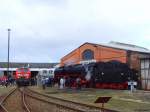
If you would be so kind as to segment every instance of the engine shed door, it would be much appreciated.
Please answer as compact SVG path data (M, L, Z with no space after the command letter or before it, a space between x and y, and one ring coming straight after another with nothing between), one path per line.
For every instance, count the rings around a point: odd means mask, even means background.
M141 59L141 83L142 89L146 90L150 90L150 59Z

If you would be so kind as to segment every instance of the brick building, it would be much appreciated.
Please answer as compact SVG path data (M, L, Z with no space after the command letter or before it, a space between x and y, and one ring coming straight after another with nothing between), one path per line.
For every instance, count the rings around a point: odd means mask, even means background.
M148 60L150 57L150 50L149 50L145 48L134 45L127 44L116 42L111 42L107 44L103 44L85 43L83 44L68 54L61 59L61 66L76 64L86 63L102 61L105 62L113 60L115 60L128 64L130 67L131 68L138 70L140 74L139 75L141 76L141 80L142 88L145 89L150 89L150 61ZM141 69L141 65L142 67L145 62L145 61L142 60L146 60L146 63L149 66L143 66L146 68L142 68L142 70ZM143 70L147 70L145 71L141 71ZM145 85L145 81L147 82Z

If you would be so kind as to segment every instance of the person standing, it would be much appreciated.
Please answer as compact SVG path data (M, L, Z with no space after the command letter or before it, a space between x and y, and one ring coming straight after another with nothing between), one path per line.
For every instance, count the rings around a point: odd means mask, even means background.
M46 82L44 78L42 80L42 87L44 90L46 86Z
M60 89L63 89L64 87L64 79L62 78L60 78Z
M76 80L77 89L81 89L81 78L79 76Z

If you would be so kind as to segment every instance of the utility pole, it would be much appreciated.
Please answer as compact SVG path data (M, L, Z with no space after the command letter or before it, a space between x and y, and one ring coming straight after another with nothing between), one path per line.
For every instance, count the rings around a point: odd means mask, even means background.
M9 28L7 29L8 33L8 55L7 68L7 77L9 78L10 77L9 74L9 56L10 44L10 33L11 29Z

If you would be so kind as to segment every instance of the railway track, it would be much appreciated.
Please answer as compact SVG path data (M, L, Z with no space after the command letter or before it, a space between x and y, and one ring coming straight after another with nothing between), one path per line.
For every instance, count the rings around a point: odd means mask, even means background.
M0 112L8 112L6 108L4 106L0 105Z
M27 106L24 98L24 95L19 88L15 88L15 89L8 93L9 94L5 96L2 100L0 104L0 112L30 112L30 111Z
M26 95L31 98L34 99L39 100L43 102L43 101L48 103L52 105L57 105L55 106L59 109L62 109L63 112L68 112L72 111L70 112L117 112L112 110L106 109L104 109L97 107L85 104L75 102L62 99L50 96L36 92L31 90L32 89L26 88L25 91ZM71 110L69 111L67 111L64 109Z
M79 103L66 100L50 96L45 95L31 90L27 88L17 88L13 90L7 95L6 95L0 103L0 112L116 112L116 111L105 109L103 109L96 107L84 104Z

